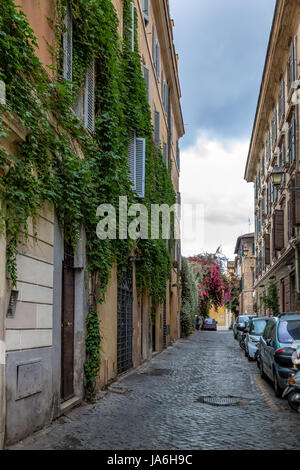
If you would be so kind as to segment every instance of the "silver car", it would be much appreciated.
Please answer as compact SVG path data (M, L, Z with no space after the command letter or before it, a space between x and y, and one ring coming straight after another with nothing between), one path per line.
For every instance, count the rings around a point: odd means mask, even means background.
M241 315L237 317L237 320L233 327L233 331L234 337L235 339L239 339L241 333L243 329L245 329L250 320L250 318L254 318L256 316L254 315Z
M249 361L257 359L257 354L259 347L260 338L262 335L267 323L270 319L270 317L258 317L256 318L252 318L249 323L245 341L245 354Z

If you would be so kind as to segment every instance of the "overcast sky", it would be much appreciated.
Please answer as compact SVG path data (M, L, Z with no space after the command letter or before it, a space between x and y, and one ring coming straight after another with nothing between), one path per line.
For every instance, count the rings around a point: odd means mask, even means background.
M253 185L246 183L243 179L249 144L275 5L275 0L170 0L171 15L175 21L174 36L175 46L179 56L179 68L182 93L182 105L186 135L181 141L181 181L182 205L191 203L204 205L204 236L200 232L193 241L184 238L182 242L183 255L188 256L204 251L214 252L220 244L226 257L233 259L234 246L238 236L249 231L248 219L251 219L250 231L254 231L253 220Z

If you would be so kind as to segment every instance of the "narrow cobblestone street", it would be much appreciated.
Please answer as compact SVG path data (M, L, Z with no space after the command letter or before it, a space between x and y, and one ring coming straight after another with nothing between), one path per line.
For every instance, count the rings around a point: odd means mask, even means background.
M151 363L128 375L112 387L115 391L109 391L96 404L82 406L56 422L49 428L10 448L13 449L105 449L109 450L150 449L194 450L199 449L300 449L300 415L290 410L286 401L275 398L272 386L260 378L256 363L249 363L242 353L238 343L233 338L232 332L208 332L196 332L188 340L182 340L155 357ZM225 397L229 396L240 397L242 401L236 406L213 406L196 401L202 396Z

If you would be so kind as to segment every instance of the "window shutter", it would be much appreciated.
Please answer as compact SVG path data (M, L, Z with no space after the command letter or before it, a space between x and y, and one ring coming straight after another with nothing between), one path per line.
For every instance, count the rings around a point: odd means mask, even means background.
M78 94L77 101L74 108L74 111L76 115L79 119L83 120L83 114L84 116L83 109L83 105L84 99L83 92L82 88L81 88Z
M181 218L181 193L179 192L177 192L177 203L179 207L178 208L179 212L178 213L178 217Z
M145 158L146 148L145 139L143 138L136 138L136 186L135 188L140 198L144 198L145 194Z
M136 188L136 139L135 132L131 130L130 137L130 138L128 150L128 163L130 171L130 177L132 184L132 189L135 190Z
M154 134L155 143L156 147L160 148L160 113L156 110L155 109L154 116L154 126L155 136Z
M130 3L131 15L131 25L129 29L130 33L131 50L134 51L135 49L135 11L134 2L132 2Z
M280 250L284 248L284 211L282 210L275 210L275 212L273 218L273 242L274 250Z
M94 132L95 124L95 85L94 60L86 72L85 80L84 103L84 124L87 129L92 133Z
M148 104L150 101L150 72L148 68L149 67L143 66L143 73L145 81L147 93Z
M270 234L265 234L264 237L264 255L265 263L266 265L270 265Z
M177 162L178 170L180 170L180 150L179 143L177 140Z
M163 142L163 158L165 164L167 161L167 143L165 142Z
M152 30L152 55L155 71L156 69L156 59L157 47L156 49L157 38L156 27L154 23Z
M156 47L156 73L158 81L160 80L160 46L157 40Z
M72 53L73 31L73 25L72 14L69 2L67 4L67 9L66 14L64 20L64 25L66 30L63 34L63 78L69 81L72 81Z
M171 146L173 142L173 118L172 107L172 103L170 106L170 126L169 133L170 131L170 136Z
M295 127L295 117L293 114L291 125L291 156L292 162L294 162L296 157L296 144Z
M144 18L147 20L145 21L149 21L150 17L150 0L143 0L143 12Z
M294 207L294 221L296 225L300 225L300 172L296 172L295 180L294 202L295 200Z
M298 79L298 71L297 54L297 36L295 36L293 44L294 44L293 51L293 79L294 81Z

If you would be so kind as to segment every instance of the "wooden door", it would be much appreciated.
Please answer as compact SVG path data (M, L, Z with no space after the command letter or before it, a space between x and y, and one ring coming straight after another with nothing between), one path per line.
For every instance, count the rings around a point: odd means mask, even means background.
M74 303L75 283L74 260L73 250L65 243L65 255L63 265L62 294L62 321L61 370L61 396L64 401L70 398L74 395L74 326Z

